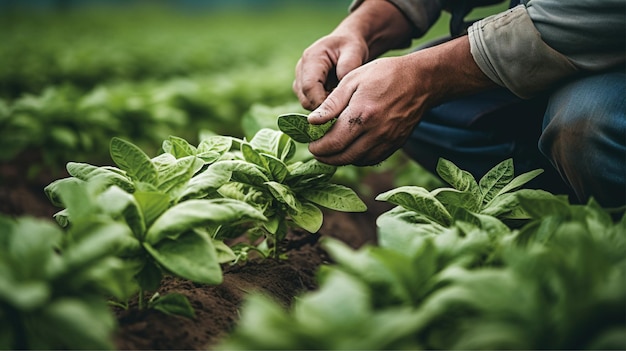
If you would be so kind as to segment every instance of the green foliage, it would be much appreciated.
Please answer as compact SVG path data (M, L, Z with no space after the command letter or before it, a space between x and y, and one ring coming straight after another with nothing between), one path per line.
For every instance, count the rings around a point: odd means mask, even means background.
M336 118L319 125L309 123L306 114L292 113L290 114L285 114L278 116L277 125L280 130L291 137L294 141L302 143L309 143L322 137L333 125L336 121Z
M12 219L2 216L0 220L0 349L113 349L112 336L116 324L104 297L127 298L133 292L133 285L125 262L113 255L113 248L122 245L130 229L120 224L106 221L96 216L81 217L66 233L52 223L27 217Z
M302 294L287 311L266 298L254 295L245 302L240 325L218 348L226 350L261 349L594 349L622 349L626 342L626 316L623 308L626 302L626 217L623 212L610 212L591 201L585 205L572 205L562 198L543 192L519 190L521 186L539 171L513 177L510 161L503 162L477 182L465 172L442 160L439 168L441 176L452 185L451 197L439 197L444 190L430 192L415 188L389 193L381 197L400 205L379 218L379 244L355 250L336 240L327 238L323 244L334 263L322 267L319 273L319 291ZM520 228L510 228L493 215L512 216L526 219ZM503 197L516 198L501 202L496 206Z
M400 207L380 217L378 221L385 221L398 219L409 220L415 223L434 224L448 226L457 220L461 220L476 224L486 221L492 222L495 218L503 220L522 220L529 219L530 215L519 205L518 194L524 194L538 198L552 198L553 195L539 189L519 189L525 184L541 173L542 170L531 171L515 177L512 159L506 160L497 165L489 171L477 182L471 174L466 171L461 170L449 161L442 159L438 162L437 171L441 178L453 187L438 188L431 191L421 187L413 186L403 186L378 195L376 200L387 201Z
M44 189L53 203L67 208L54 215L62 226L73 226L76 221L86 216L106 216L112 220L126 225L129 230L122 245L116 249L117 255L132 264L132 273L140 289L140 298L143 290L156 290L164 274L172 274L198 283L219 284L222 280L222 272L220 264L232 260L235 254L210 230L218 226L265 220L261 212L241 201L221 198L206 198L217 194L216 190L229 180L230 172L205 172L209 165L224 155L230 148L231 142L229 138L216 136L204 140L196 147L177 137L171 137L163 142L163 153L151 159L140 148L131 143L119 138L112 139L110 149L112 159L119 168L107 166L101 167L80 163L69 163L66 168L72 177L55 181ZM162 310L165 302L159 302Z
M271 248L275 257L280 256L276 246L285 238L289 226L296 226L312 233L317 232L322 225L323 217L320 207L341 211L356 212L366 210L366 206L352 189L342 185L331 183L330 180L336 168L319 162L313 159L302 161L294 161L293 158L296 153L296 144L288 135L276 130L265 128L258 131L251 140L236 140L240 148L231 154L232 159L218 161L208 167L207 172L216 172L220 174L230 174L229 182L224 184L217 190L222 196L247 202L260 210L269 219L260 226L250 228L251 233L260 232L273 240L274 244Z

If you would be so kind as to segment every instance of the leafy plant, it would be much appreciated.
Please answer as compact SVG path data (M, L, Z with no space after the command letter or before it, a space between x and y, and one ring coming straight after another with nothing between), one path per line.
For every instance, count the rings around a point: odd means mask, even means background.
M163 143L164 153L151 159L140 149L131 143L118 138L111 139L111 158L120 168L107 166L99 167L83 163L68 163L67 170L72 177L55 181L44 190L55 205L68 207L54 216L62 226L71 225L85 215L95 214L108 216L125 224L130 230L117 254L132 264L134 276L139 287L139 306L143 308L143 291L157 290L164 273L172 274L198 283L219 284L222 280L221 264L234 258L233 252L207 229L218 225L233 225L244 222L266 220L260 211L243 202L225 198L205 199L208 195L228 181L230 174L217 172L201 172L207 165L221 157L230 147L230 138L216 137L206 139L196 148L180 138L171 137ZM160 301L164 304L172 300L162 298L151 300L151 307Z
M96 216L79 217L66 233L53 223L28 217L13 219L0 215L0 349L113 349L112 336L116 323L106 302L107 298L125 299L133 292L133 285L125 263L114 255L114 247L121 245L129 234L129 228L118 223L108 222Z
M440 159L437 167L437 171L441 178L453 187L436 188L432 191L416 186L405 186L393 189L377 196L376 199L400 206L378 219L385 222L390 217L403 218L418 223L447 226L460 219L477 224L483 219L490 220L496 218L504 220L525 220L531 218L518 203L518 194L526 194L538 198L547 198L555 196L540 189L519 189L525 184L544 171L534 170L515 177L512 159L503 161L491 169L477 182L469 172L460 169L447 160Z
M429 207L438 199L433 196L408 197L407 203L419 208L419 212L395 209L379 218L379 246L367 245L355 251L337 240L325 239L324 246L334 263L322 267L319 273L320 290L302 294L287 311L265 297L253 295L245 302L240 325L217 349L335 349L356 348L381 349L621 349L626 341L626 317L623 312L626 296L626 216L623 212L609 212L592 201L585 205L571 205L564 198L543 192L514 190L526 176L517 179L511 176L509 183L484 180L482 189L493 189L491 200L484 201L486 192L474 193L481 199L480 206L470 202L472 211L442 202L438 209L446 209L451 215L448 223L438 220ZM512 229L490 214L478 213L508 191L514 192L516 207L495 212L526 218L521 227ZM508 174L507 166L501 174Z
M342 185L330 183L331 178L336 168L314 160L290 162L295 153L296 145L290 137L279 131L265 128L258 131L250 141L238 140L239 150L233 154L232 160L221 160L209 166L207 173L230 174L230 181L217 190L222 196L247 202L262 211L267 221L251 229L252 232L261 231L263 235L267 235L274 241L274 246L270 248L276 258L280 255L276 247L285 237L289 226L296 226L313 233L318 231L323 221L323 214L319 206L338 211L366 211L366 206L352 189Z

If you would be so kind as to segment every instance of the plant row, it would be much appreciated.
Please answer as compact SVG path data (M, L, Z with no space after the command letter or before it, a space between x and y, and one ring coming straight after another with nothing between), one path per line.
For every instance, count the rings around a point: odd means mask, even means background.
M170 135L178 135L197 143L198 131L205 130L224 135L243 136L242 118L256 101L263 101L269 105L294 104L293 94L289 88L290 75L284 75L283 64L259 68L242 69L226 74L216 74L164 81L126 82L101 85L85 93L70 86L49 87L39 95L27 94L12 102L0 100L0 146L3 150L0 160L9 161L28 151L38 151L43 158L40 168L53 168L72 160L106 160L109 140L115 136L133 140L143 148L153 147ZM247 127L250 137L257 129L251 131Z
M193 317L194 312L185 296L179 294L155 295L165 275L171 275L201 284L220 284L222 280L222 264L246 261L252 251L263 257L281 259L285 256L280 245L291 226L315 233L322 224L323 216L319 206L340 211L365 211L365 205L351 188L330 182L336 167L322 164L297 152L295 141L278 130L261 129L249 140L220 135L204 136L196 147L180 137L170 137L162 143L162 153L152 158L133 143L114 137L110 144L110 156L117 167L71 162L66 167L70 176L53 182L44 189L52 203L63 209L54 216L59 226L29 218L0 218L0 242L0 349L112 349L112 334L116 325L106 302L126 309L131 298L137 298L139 308L154 308L165 313ZM223 241L234 237L250 239L232 248Z
M46 87L69 84L83 90L89 90L105 82L169 78L228 71L241 67L271 65L274 60L288 59L291 63L287 66L293 66L304 47L324 32L323 26L337 22L343 13L338 12L334 15L324 11L307 8L293 8L268 11L261 16L252 11L227 12L221 11L205 11L191 14L157 6L128 6L122 9L108 8L84 8L66 12L6 11L0 14L0 39L3 44L0 48L0 97L12 100L26 93L40 94ZM298 16L306 11L310 16L306 17ZM276 32L280 33L281 41L276 40Z
M536 171L513 177L513 165L510 159L496 166L479 181L445 160L440 160L438 173L450 186L429 191L417 186L400 187L379 195L376 199L398 205L378 218L379 246L370 245L355 250L336 240L327 238L323 244L334 262L319 270L320 289L299 296L288 310L265 295L255 294L249 296L243 307L239 324L234 331L217 349L229 350L294 349L366 349L370 350L421 349L623 349L626 342L626 221L623 208L616 210L603 209L592 200L586 205L569 204L565 198L541 191L519 188L541 171Z

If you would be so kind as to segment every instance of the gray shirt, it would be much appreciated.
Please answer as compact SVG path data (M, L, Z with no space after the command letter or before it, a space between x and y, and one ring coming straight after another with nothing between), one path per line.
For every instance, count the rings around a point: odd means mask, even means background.
M529 98L539 93L550 89L572 76L582 74L591 74L613 68L624 67L626 60L626 0L527 0L524 4L475 22L468 30L472 56L479 67L490 79L523 98ZM419 37L426 33L439 16L445 5L445 0L388 0L401 10L414 26L413 37ZM364 0L354 0L351 6L351 10L359 6Z

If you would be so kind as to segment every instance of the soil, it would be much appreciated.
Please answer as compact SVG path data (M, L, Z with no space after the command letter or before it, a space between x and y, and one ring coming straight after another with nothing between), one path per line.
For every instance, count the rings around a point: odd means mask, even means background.
M329 258L319 244L319 239L325 236L337 238L354 248L376 241L375 219L390 208L388 204L374 201L371 196L361 196L368 206L368 211L363 213L347 213L325 210L323 224L318 233L313 234L296 230L290 231L284 244L288 259L279 261L272 259L255 259L234 266L224 265L224 282L216 286L208 286L173 277L166 277L158 293L178 292L187 296L197 314L195 319L167 315L155 310L138 311L134 300L127 310L113 309L118 321L119 327L113 338L118 350L169 350L173 349L196 350L210 349L231 331L236 324L241 304L248 293L254 291L266 294L286 307L291 304L295 296L318 287L315 276L319 266L329 262ZM29 178L22 176L28 172L25 164L1 163L0 168L0 213L17 216L28 215L43 218L50 218L60 209L52 207L42 189L54 180L67 176L61 172L48 173L40 172L38 177ZM378 194L392 188L391 174L380 173L367 176L363 181L371 194Z

